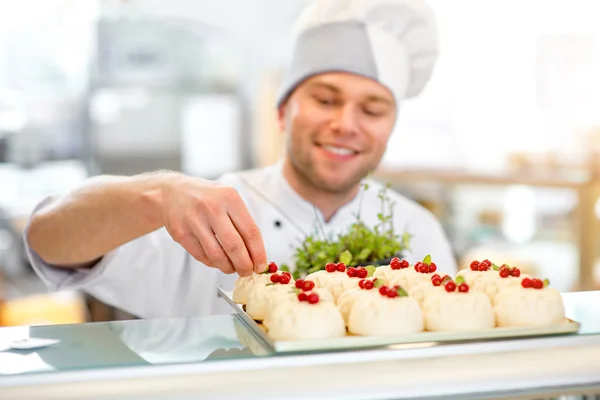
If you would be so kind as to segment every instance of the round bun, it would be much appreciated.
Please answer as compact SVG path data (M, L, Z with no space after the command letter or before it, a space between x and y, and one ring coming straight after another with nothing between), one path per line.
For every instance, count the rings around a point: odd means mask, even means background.
M301 302L297 300L285 301L279 304L268 312L263 324L268 328L268 335L275 340L299 340L322 339L341 337L346 336L346 328L341 314L333 301L320 301L316 304L310 304L307 302Z
M423 316L420 308L416 300L411 297L400 297L390 298L383 296L376 290L374 295L361 295L355 302L351 308L348 318L348 331L353 334L375 336L384 335L405 334L421 332L424 328Z
M437 292L433 295L427 297L423 303L423 310L425 322L425 329L429 331L467 331L493 328L495 325L494 312L491 303L485 294L478 292L445 292Z
M532 327L549 326L564 323L566 319L564 304L560 292L553 288L545 288L541 289L525 288L521 286L515 286L502 291L495 297L494 308L497 324L500 327Z

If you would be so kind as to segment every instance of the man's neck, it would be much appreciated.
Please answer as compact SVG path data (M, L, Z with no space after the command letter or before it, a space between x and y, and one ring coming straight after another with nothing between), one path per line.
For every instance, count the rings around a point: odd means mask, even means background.
M358 185L350 191L343 193L335 193L321 190L309 184L305 183L303 178L297 173L289 160L285 160L283 164L283 175L288 183L297 194L320 210L326 222L330 221L340 208L354 199L359 189Z

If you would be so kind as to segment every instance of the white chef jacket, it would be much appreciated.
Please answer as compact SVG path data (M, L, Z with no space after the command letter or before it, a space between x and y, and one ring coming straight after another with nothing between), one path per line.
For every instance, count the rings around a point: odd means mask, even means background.
M33 268L50 290L83 290L105 303L142 318L202 316L232 312L227 303L217 295L217 288L232 289L238 274L225 274L214 268L208 267L196 260L171 238L164 227L125 244L108 253L93 268L76 270L54 267L44 262L27 244L28 223L24 232L25 248ZM275 165L252 170L225 174L218 181L238 190L262 233L268 259L280 265L287 263L292 269L295 249L307 234L313 233L318 221L327 234L344 232L355 221L359 206L359 196L341 208L329 222L325 222L320 212L295 192L284 178L281 161ZM454 274L457 269L451 248L441 226L433 214L408 198L389 190L388 195L396 204L394 210L394 225L399 230L406 229L412 235L411 252L404 256L412 264L430 253L440 272ZM370 187L363 195L361 218L369 227L378 224L377 214L381 208L378 192L382 185L372 180L366 180ZM34 209L33 214L52 199L47 198Z

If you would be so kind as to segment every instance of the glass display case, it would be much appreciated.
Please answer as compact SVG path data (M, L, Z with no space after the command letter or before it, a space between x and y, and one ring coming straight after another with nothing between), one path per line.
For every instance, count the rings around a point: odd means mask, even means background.
M5 347L0 353L0 398L150 398L164 396L171 398L350 398L373 399L408 398L552 398L600 393L600 312L595 306L600 300L600 292L564 293L567 316L582 323L579 334L523 339L466 342L403 344L357 351L311 352L284 355L272 353L251 335L233 314L202 318L139 320L69 325L6 328L0 330L0 343ZM22 339L55 339L55 344L40 348L10 349L11 345L23 347Z

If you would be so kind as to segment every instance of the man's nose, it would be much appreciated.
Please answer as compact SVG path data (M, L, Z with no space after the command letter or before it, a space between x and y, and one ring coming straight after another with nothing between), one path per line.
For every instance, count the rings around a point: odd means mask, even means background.
M359 115L356 106L350 103L347 103L339 107L332 121L332 129L338 132L343 135L353 135L357 133L359 124L358 119Z

